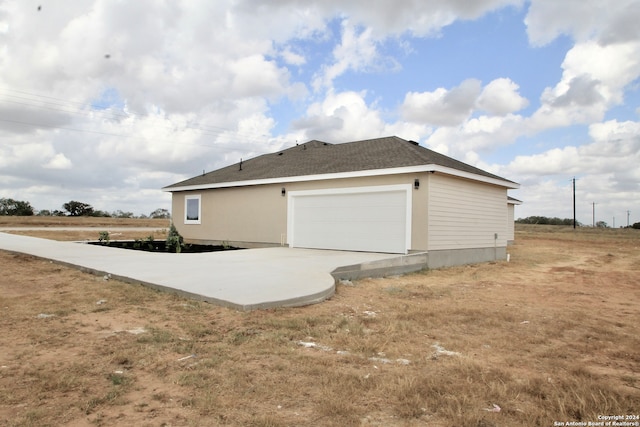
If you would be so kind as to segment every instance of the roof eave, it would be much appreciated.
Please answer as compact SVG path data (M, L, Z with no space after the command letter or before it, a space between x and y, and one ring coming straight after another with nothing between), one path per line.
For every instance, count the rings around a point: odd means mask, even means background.
M507 203L509 204L518 205L522 205L524 202L520 200L510 197L508 197Z
M333 173L285 177L237 181L205 184L181 186L175 186L164 187L161 191L172 192L191 191L235 187L286 183L352 178L426 172L436 172L476 181L508 188L509 189L518 189L520 185L509 180L490 177L463 171L456 169L438 165L430 164L404 167Z

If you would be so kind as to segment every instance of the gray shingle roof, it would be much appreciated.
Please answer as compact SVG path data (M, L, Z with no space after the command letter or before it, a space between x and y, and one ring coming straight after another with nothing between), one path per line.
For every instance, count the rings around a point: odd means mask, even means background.
M169 191L173 188L233 182L301 176L394 168L425 165L436 165L504 181L510 181L454 159L420 146L417 143L393 136L338 144L332 144L315 140L277 152L263 155L243 161L242 166L238 163L164 187Z

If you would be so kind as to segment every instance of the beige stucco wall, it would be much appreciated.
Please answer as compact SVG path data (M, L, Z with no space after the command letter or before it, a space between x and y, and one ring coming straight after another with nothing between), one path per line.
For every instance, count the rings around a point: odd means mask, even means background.
M281 196L280 191L281 186L273 185L255 186L183 192L173 193L172 202L172 215L173 221L180 234L188 241L216 241L270 243L279 243L281 233L286 233L286 211L287 205L286 198ZM201 224L184 224L184 198L190 195L201 195Z
M420 179L420 189L411 191L412 202L411 251L427 250L427 227L428 173L415 173L394 175L275 184L172 193L172 215L175 226L187 241L215 242L219 241L236 242L245 242L255 244L279 244L286 241L287 223L287 201L289 192L296 191L405 184L413 185L416 178ZM184 224L185 195L201 195L201 224ZM284 198L280 193L283 187L287 190Z
M429 176L428 225L429 232L428 251L443 250L454 250L470 248L482 248L503 247L507 245L507 210L505 206L507 199L507 188L486 184L442 174L436 173ZM495 232L499 238L494 239Z
M240 242L258 245L278 245L282 242L286 242L288 193L294 191L407 184L412 186L417 177L420 181L420 188L412 191L411 251L453 250L471 248L505 247L508 240L513 240L513 229L508 226L513 223L512 210L505 208L507 193L506 188L476 182L439 173L414 173L409 174L262 185L173 193L172 214L174 223L186 240L192 242ZM189 195L201 195L201 224L184 224L184 198ZM287 192L284 198L280 193L283 186ZM494 241L494 233L498 233L498 239Z

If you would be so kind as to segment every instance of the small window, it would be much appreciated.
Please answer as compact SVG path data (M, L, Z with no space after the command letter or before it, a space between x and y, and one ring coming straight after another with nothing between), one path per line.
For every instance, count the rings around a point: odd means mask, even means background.
M195 195L193 196L185 196L185 224L201 224L201 195Z

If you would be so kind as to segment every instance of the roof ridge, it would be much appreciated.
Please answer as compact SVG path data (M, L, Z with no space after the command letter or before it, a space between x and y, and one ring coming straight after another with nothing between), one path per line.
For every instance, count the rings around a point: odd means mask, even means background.
M391 169L424 165L436 165L472 174L496 179L506 182L511 181L427 148L414 141L402 139L396 135L334 144L315 139L273 152L242 160L242 168L236 163L177 183L164 188L204 185L285 178L289 179L293 177Z
M297 147L307 146L305 147L313 146L317 146L321 145L322 146L335 145L324 141L313 139L315 140L310 140L303 143L298 143L298 142L293 146L287 147L273 153L266 153L266 155L273 154L278 154L283 152L293 150Z

